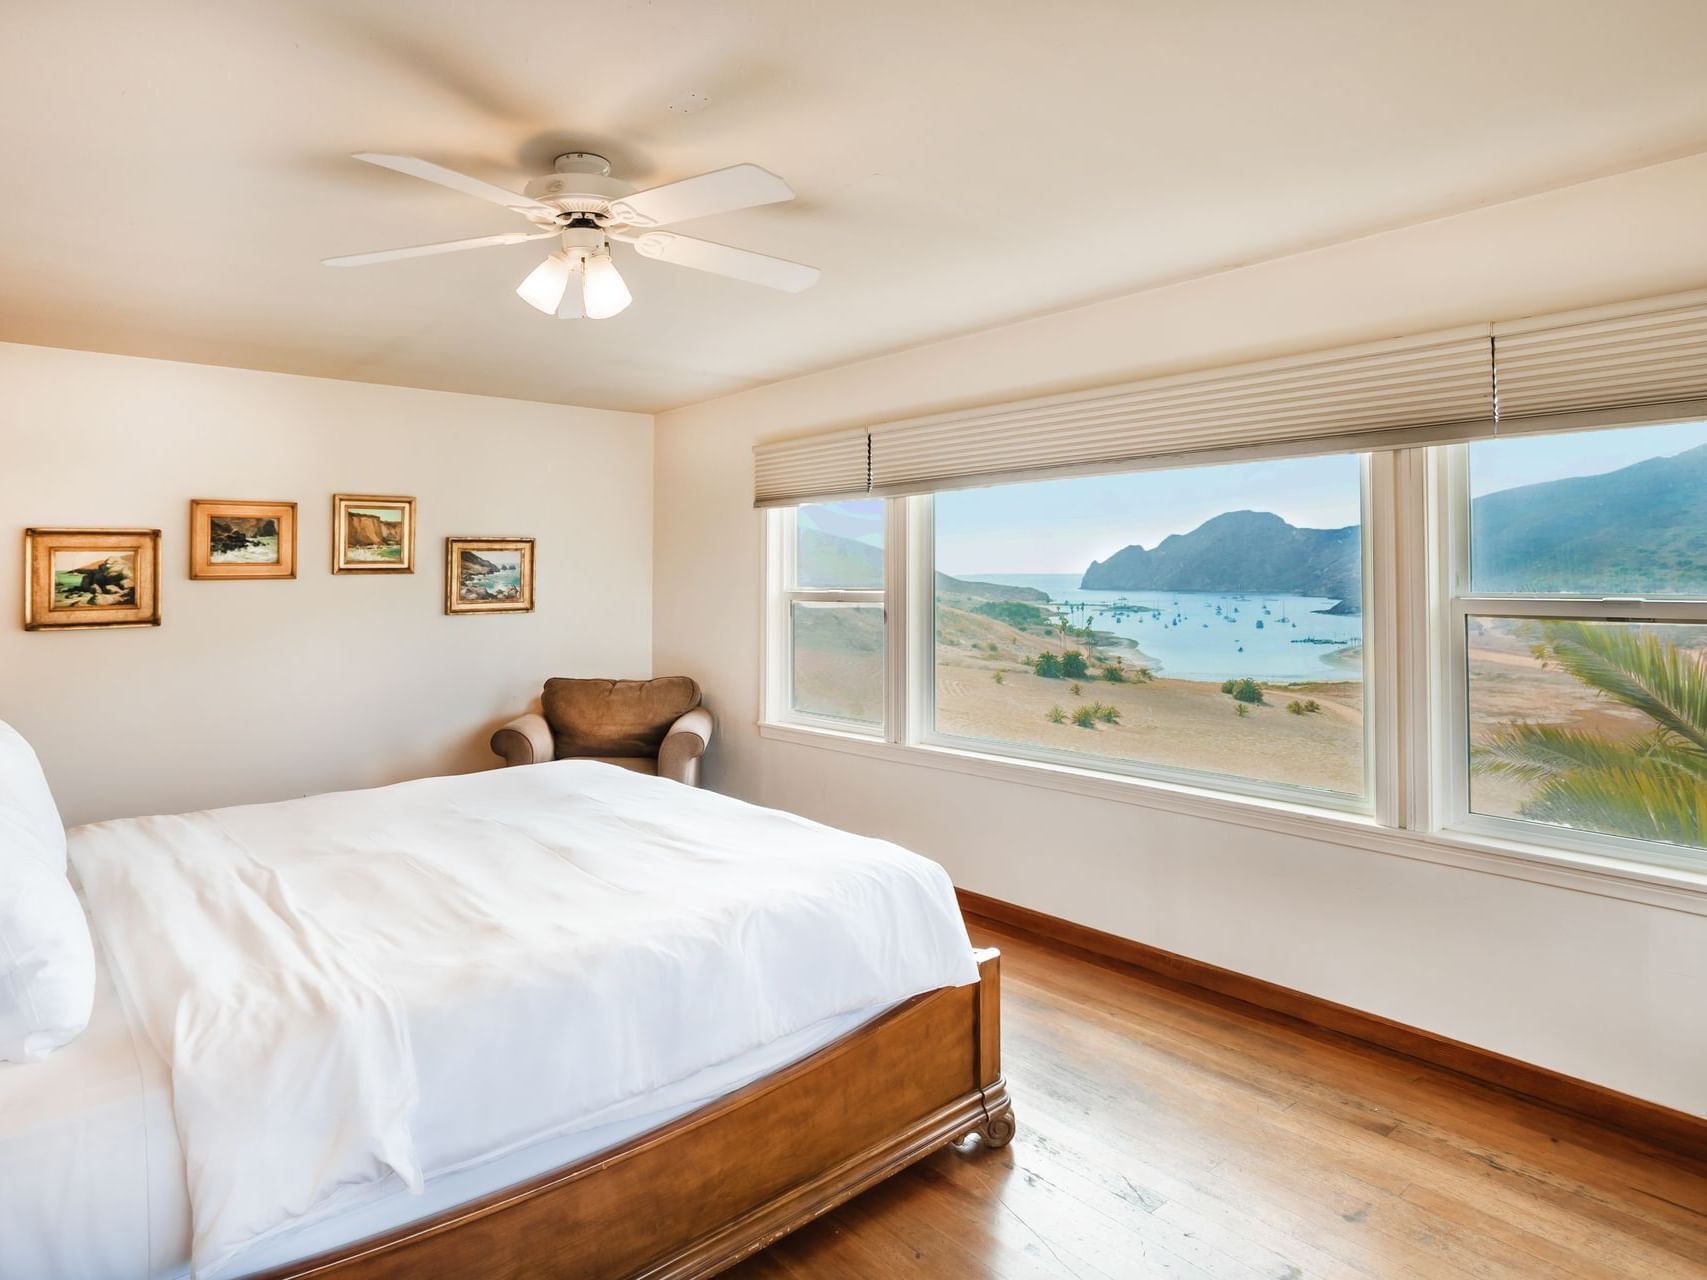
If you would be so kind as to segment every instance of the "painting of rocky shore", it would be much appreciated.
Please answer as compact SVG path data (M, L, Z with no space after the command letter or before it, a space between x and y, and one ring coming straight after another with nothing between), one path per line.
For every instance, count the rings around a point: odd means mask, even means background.
M27 631L78 630L158 626L160 622L159 529L78 528L25 528L24 626Z
M456 613L529 611L533 606L533 543L531 539L478 540L453 538L447 540L447 612Z
M136 554L133 550L94 554L84 550L55 550L52 554L53 586L53 609L58 610L136 607Z
M269 517L225 516L215 515L209 519L209 561L213 564L278 564L280 557L279 521Z

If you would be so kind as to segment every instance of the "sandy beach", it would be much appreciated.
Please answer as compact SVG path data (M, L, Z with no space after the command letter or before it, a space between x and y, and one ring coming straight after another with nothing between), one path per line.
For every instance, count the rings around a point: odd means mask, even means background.
M1150 661L1130 640L1099 632L1090 645L1079 635L1064 638L1046 626L1021 628L969 609L939 603L937 617L935 727L939 733L974 740L1016 743L1077 754L1357 794L1364 790L1363 687L1357 680L1262 683L1264 702L1241 705L1213 682L1157 677L1147 682L1115 683L1096 677L1105 664L1130 672ZM1606 700L1562 671L1548 668L1530 652L1530 642L1509 623L1477 620L1470 635L1470 729L1473 744L1502 726L1526 722L1563 725L1619 740L1651 729L1645 717ZM875 723L882 715L882 621L874 611L826 614L795 649L796 692L803 709ZM1516 779L1472 775L1472 808L1493 816L1518 816L1533 787ZM1034 674L1039 655L1087 652L1091 675L1074 680ZM1086 726L1071 721L1076 709L1098 703L1115 708L1117 719ZM1319 706L1315 713L1293 714L1287 704L1310 699Z
M1084 645L1024 630L968 611L945 608L938 611L936 715L937 732L990 741L1006 741L1083 754L1356 794L1363 789L1362 686L1357 680L1266 685L1263 704L1239 704L1213 683L1158 678L1143 684L1038 677L1024 661ZM1069 718L1078 706L1099 702L1118 709L1118 721L1085 728L1071 722L1051 723L1050 712L1058 706ZM1095 651L1130 669L1146 665L1141 648L1099 645ZM1316 700L1321 710L1300 716L1287 711L1289 701Z

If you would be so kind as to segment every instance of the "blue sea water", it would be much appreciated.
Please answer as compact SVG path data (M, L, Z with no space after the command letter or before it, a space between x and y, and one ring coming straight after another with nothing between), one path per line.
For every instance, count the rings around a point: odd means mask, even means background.
M1212 683L1247 676L1267 681L1361 680L1361 663L1333 656L1362 643L1362 616L1324 615L1314 611L1333 607L1335 600L1273 593L1226 593L1083 590L1078 574L1014 574L970 573L954 575L966 580L1038 588L1059 605L1083 604L1084 608L1067 610L1073 626L1091 625L1098 631L1115 633L1136 642L1159 676ZM1119 603L1156 609L1158 613L1132 612L1116 617L1109 610ZM1306 640L1326 640L1332 643L1299 643Z

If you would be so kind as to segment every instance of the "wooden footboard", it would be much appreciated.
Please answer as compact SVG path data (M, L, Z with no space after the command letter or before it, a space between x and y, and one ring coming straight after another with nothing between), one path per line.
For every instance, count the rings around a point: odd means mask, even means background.
M614 1149L390 1234L267 1273L260 1280L622 1280L688 1280L713 1275L933 1151L977 1132L987 1146L1004 1146L1014 1135L1014 1116L1000 1064L999 953L979 951L980 983L918 996L799 1062Z

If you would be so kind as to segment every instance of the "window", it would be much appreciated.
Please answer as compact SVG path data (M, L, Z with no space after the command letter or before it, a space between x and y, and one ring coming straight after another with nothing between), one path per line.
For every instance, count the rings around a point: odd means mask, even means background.
M806 722L821 721L847 728L881 731L885 721L885 503L877 498L805 505L783 514L785 550L783 561L787 666L783 702L787 718Z
M771 514L765 712L767 721L867 740L851 749L908 752L909 760L1101 793L1113 775L1193 788L1193 805L1209 793L1368 816L1381 825L1432 835L1456 857L1471 843L1497 842L1500 853L1606 871L1610 860L1684 870L1707 873L1707 421L1492 437L1459 444L1191 466L808 505Z
M1308 789L1322 801L1360 804L1366 792L1363 674L1362 460L1355 454L1040 482L943 493L934 498L935 599L932 728L940 741L1157 776L1207 775L1221 789Z
M1526 830L1533 841L1538 823L1578 833L1679 846L1679 851L1707 849L1707 424L1696 423L1478 442L1450 451L1448 525L1460 529L1449 622L1457 711L1458 815L1473 828Z

